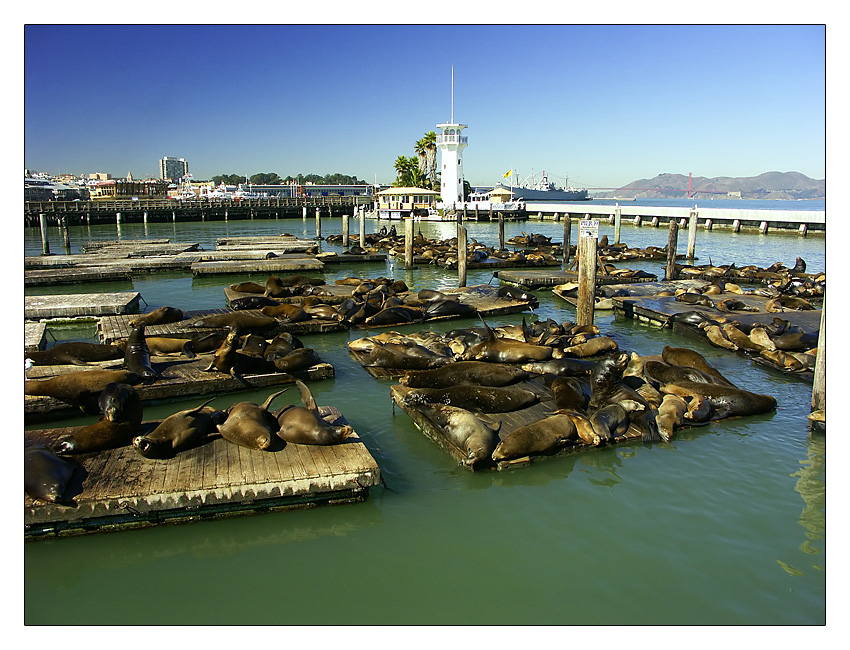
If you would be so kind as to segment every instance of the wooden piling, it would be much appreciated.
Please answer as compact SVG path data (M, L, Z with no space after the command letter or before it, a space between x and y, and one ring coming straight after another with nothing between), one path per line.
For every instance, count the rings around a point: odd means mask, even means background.
M66 216L62 216L60 221L63 238L63 246L66 250L70 251L70 241L69 230Z
M821 311L821 318L817 349L813 383L812 404L811 402L812 411L826 409L826 338L825 331L826 295L824 295L824 300Z
M768 233L768 222L763 220L760 224L759 230L760 234L764 235Z
M571 220L569 213L566 213L564 221L563 234L563 265L565 269L568 267L570 258Z
M42 255L50 255L48 229L48 224L47 215L43 214L39 214L40 226L42 242Z
M121 212L116 212L116 224L119 225L121 224L122 217Z
M502 211L500 211L498 217L499 248L499 250L505 250L505 240L504 219L504 215Z
M687 256L689 263L693 264L695 257L695 246L697 226L697 220L698 214L696 210L691 210L689 214L688 246L687 251Z
M321 233L321 214L319 205L318 207L317 205L315 214L316 226L316 240L322 240Z
M713 223L711 219L707 219L705 225L705 229L709 231L713 230L712 229Z
M342 246L347 249L349 246L349 215L346 211L342 215Z
M597 226L597 236L593 236L592 231L580 228L578 242L578 277L577 314L576 321L577 325L592 325L594 320L597 254L598 221Z
M466 287L467 279L467 231L465 227L462 226L458 228L458 287Z
M413 252L414 224L412 217L405 217L404 220L405 254L405 268L409 269L413 268L413 261L414 257Z
M665 279L669 281L677 279L675 264L678 241L678 229L679 225L677 219L670 219L669 226L668 252L665 272Z
M805 237L807 234L807 225L805 224L801 224L798 231L800 235Z
M614 215L614 232L615 244L620 244L621 228L621 209L619 206L615 208Z
M366 248L365 237L365 210L364 206L360 206L358 211L359 215L359 244L362 248Z
M733 228L732 226L733 233L739 233L740 231L741 225L741 221L737 219L736 218L733 222Z

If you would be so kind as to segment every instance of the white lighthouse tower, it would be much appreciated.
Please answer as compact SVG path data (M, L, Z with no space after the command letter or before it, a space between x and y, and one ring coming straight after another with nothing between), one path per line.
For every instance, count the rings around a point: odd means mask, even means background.
M461 133L468 125L456 123L453 118L453 67L452 70L451 109L450 122L435 125L443 131L437 136L436 142L441 152L441 197L444 205L463 201L463 184L464 178L461 152L467 145L468 138Z

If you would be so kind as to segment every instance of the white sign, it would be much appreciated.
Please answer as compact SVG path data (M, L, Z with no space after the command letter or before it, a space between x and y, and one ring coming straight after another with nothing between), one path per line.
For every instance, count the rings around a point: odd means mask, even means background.
M579 225L579 237L587 237L598 238L599 228L599 220L580 220Z

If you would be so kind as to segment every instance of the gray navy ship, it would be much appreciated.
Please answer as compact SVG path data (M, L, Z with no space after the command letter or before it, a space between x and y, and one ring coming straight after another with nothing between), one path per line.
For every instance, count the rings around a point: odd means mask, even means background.
M553 183L549 181L544 170L541 180L536 180L532 177L527 177L523 183L512 187L506 186L501 182L496 184L494 189L500 189L512 192L514 201L522 200L526 202L531 201L537 202L560 201L580 201L591 200L586 189L570 188L572 187L559 188Z

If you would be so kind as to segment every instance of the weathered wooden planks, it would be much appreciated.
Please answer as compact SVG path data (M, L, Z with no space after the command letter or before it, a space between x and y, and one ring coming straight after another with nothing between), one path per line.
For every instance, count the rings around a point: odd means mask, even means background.
M126 292L30 296L25 296L25 319L37 319L88 316L97 316L139 313L140 292Z
M25 494L25 537L78 534L154 525L168 521L189 521L217 515L246 513L303 506L309 504L356 501L367 498L369 488L381 483L380 469L356 433L340 444L328 447L291 444L282 445L275 451L260 451L237 446L216 435L205 444L163 460L145 459L131 446L75 457L82 467L74 507L35 502ZM25 444L49 443L74 429L64 428L25 432ZM346 423L342 414L335 407L320 407L321 415L331 423ZM147 422L142 425L152 430L158 422Z
M72 284L90 282L106 282L131 281L131 270L125 265L117 265L113 267L62 268L61 271L54 269L24 270L24 286L43 286L63 284Z
M295 271L321 271L324 267L324 263L313 257L279 257L263 260L245 260L202 262L192 263L191 268L193 276L205 276L231 274L272 273Z
M544 287L550 287L555 285L578 281L578 274L570 271L538 270L499 270L494 272L494 276L502 282L532 289ZM657 276L648 274L644 277L627 278L620 275L609 275L598 273L596 277L596 285L613 284L628 284L644 282L657 282Z
M24 352L26 353L44 349L46 345L46 335L47 325L44 323L31 323L25 322L24 326L25 328Z

